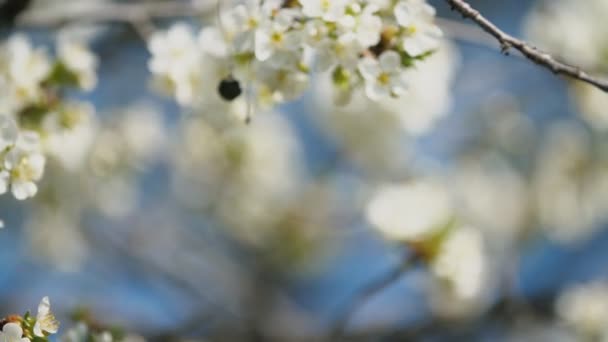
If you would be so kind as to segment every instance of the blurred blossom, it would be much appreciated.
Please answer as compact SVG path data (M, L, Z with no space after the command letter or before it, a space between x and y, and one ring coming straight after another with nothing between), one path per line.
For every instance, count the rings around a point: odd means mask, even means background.
M528 17L525 28L530 39L550 52L560 56L574 64L588 68L596 68L605 62L605 50L608 42L605 38L608 33L608 27L604 20L608 12L608 4L603 0L592 0L586 1L583 7L578 0L544 0Z
M558 299L556 306L557 313L566 324L580 334L579 338L583 339L598 340L604 340L608 339L608 330L607 326L608 318L608 285L602 281L596 281L585 284L579 284L568 289L563 292Z
M4 41L0 49L0 83L2 87L0 94L1 111L0 128L0 194L9 190L18 201L36 196L47 164L47 155L51 155L73 167L82 156L87 144L86 134L79 134L78 130L80 122L86 122L92 111L91 107L85 103L70 102L63 95L65 90L74 88L84 90L83 85L72 81L78 78L77 71L83 71L81 61L76 61L71 53L58 52L60 56L54 57L49 54L45 47L35 47L26 35L14 34ZM87 65L86 72L89 78L95 77L95 64ZM79 45L79 53L94 58L84 45ZM77 137L68 141L67 136ZM64 66L62 59L69 63ZM90 84L89 90L95 84ZM71 43L66 40L65 44Z
M20 324L11 322L6 324L2 327L2 331L0 333L0 338L5 341L10 342L30 342L29 338L22 337L23 335L23 330Z
M282 208L289 207L291 201L302 180L301 167L302 159L299 143L287 121L277 113L268 113L260 116L248 126L219 129L210 126L207 121L199 118L188 118L182 127L181 140L174 146L175 152L173 153L176 170L174 181L175 192L178 197L196 207L214 206L221 216L248 239L258 240L264 238L264 227L271 227L274 220L279 219L273 215Z
M45 137L44 145L47 153L58 160L66 170L75 171L81 168L86 161L89 152L95 136L98 124L95 115L94 108L88 103L75 102L65 103L63 107L49 114L43 121L43 127L48 131L54 133Z
M96 86L97 82L96 70L98 65L98 61L96 55L91 52L85 45L72 39L64 38L66 39L60 39L58 45L58 56L63 65L74 74L77 83L79 87L85 90L91 90Z
M385 185L379 188L371 199L367 207L366 214L367 218L371 224L389 239L411 242L420 241L431 237L446 226L452 218L452 205L449 195L443 185L429 180L417 180L406 183Z
M526 30L531 39L551 53L559 56L573 64L605 74L608 70L608 60L605 55L608 50L608 41L606 37L608 33L608 26L604 20L608 13L608 2L601 0L588 0L582 7L579 1L573 0L556 0L550 1L544 0L531 12L526 22ZM573 94L580 108L582 116L592 127L602 131L606 131L608 113L605 105L607 101L604 92L587 85L573 84Z
M590 86L582 85L578 85L573 88L573 92L580 107L582 116L589 124L592 128L605 133L608 129L608 97L605 92Z
M581 127L570 123L556 123L550 130L543 145L537 163L534 179L535 200L541 225L554 237L564 241L580 240L588 237L605 221L608 208L608 174L600 161L594 153L591 139L587 132Z
M451 230L445 239L440 245L439 250L430 267L431 271L436 278L436 283L432 286L430 291L431 303L435 311L442 315L457 316L477 313L488 305L491 293L496 283L491 280L493 266L490 262L485 246L484 238L480 231L475 228L464 226Z
M145 163L162 158L167 142L167 134L164 120L161 114L153 105L146 103L138 103L127 107L124 113L121 113L119 128L125 141L125 146L132 158L138 159Z
M78 217L69 216L69 213L56 210L52 208L39 208L34 215L32 215L26 223L25 227L29 243L34 255L63 271L69 272L79 270L88 255L89 246L82 233Z
M487 153L489 154L468 158L458 163L455 169L450 175L452 188L455 193L457 206L460 215L491 235L497 237L499 243L508 243L505 238L510 240L517 237L517 234L525 227L527 216L529 195L525 181L521 174L499 155Z

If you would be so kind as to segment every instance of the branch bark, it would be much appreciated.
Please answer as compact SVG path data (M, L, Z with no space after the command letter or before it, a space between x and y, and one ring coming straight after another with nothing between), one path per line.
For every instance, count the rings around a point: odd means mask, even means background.
M526 42L516 38L506 33L485 17L477 10L464 0L446 0L452 9L460 13L464 18L468 18L474 22L486 32L494 37L500 43L501 49L504 54L508 54L511 49L515 49L528 59L548 69L558 75L563 75L589 84L605 92L608 92L608 80L595 77L584 71L579 67L559 61L548 53L540 50Z

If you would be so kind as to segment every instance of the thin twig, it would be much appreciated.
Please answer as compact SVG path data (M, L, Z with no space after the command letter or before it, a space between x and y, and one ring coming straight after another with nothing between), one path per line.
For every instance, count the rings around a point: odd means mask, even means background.
M584 72L581 68L558 61L551 55L532 46L526 42L516 38L506 33L486 18L477 10L465 1L461 0L446 0L453 10L457 11L465 18L471 19L480 27L500 42L502 52L507 55L510 49L516 49L524 56L530 60L550 70L555 74L564 75L576 79L594 86L608 93L608 80L601 79Z
M415 255L407 254L404 258L400 265L388 273L383 275L379 278L374 280L358 291L340 312L333 326L331 333L331 341L339 340L344 334L346 328L351 319L368 300L380 293L392 285L402 277L406 271L407 271L417 264L418 259Z

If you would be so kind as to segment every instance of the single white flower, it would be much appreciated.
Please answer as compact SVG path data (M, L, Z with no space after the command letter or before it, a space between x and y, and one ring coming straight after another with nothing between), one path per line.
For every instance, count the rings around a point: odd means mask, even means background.
M255 37L255 55L258 60L265 61L273 58L273 64L278 63L277 66L283 66L285 63L285 57L289 57L292 52L300 48L303 40L303 31L297 30L290 30L292 24L294 19L294 13L289 10L280 10L272 20L268 21L256 30Z
M399 96L405 93L407 86L406 75L401 65L401 58L397 52L390 50L382 53L377 59L370 57L363 58L359 63L358 68L365 81L365 88L367 96L373 100L379 100L384 97L393 96Z
M415 57L436 49L439 45L440 38L442 37L442 32L440 28L434 24L435 9L423 0L402 0L394 7L394 14L398 23L405 31L403 35L402 46L404 50L411 56Z
M388 185L381 188L375 193L367 207L366 215L369 222L377 229L388 238L403 241L420 241L432 235L449 223L452 216L452 209L449 197L445 189L437 183L426 181L418 181L411 183Z
M23 337L23 330L20 324L11 322L4 325L2 330L0 333L0 342L30 342L29 338Z
M34 335L41 337L47 336L44 334L55 334L58 330L59 326L59 322L55 318L53 314L50 309L50 303L49 298L46 296L42 298L42 299L38 307L38 310L36 318L36 322L34 326Z

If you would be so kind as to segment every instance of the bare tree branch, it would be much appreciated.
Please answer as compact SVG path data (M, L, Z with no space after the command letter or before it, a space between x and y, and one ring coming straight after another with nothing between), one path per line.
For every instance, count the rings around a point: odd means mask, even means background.
M507 54L511 48L518 50L524 56L530 60L550 70L555 74L567 76L571 78L576 79L594 86L608 93L608 80L598 78L589 74L578 67L561 62L557 60L551 55L532 46L526 42L516 38L506 33L482 15L479 11L474 8L464 0L446 0L453 10L457 11L464 17L472 20L480 27L495 38L500 43L502 52Z

